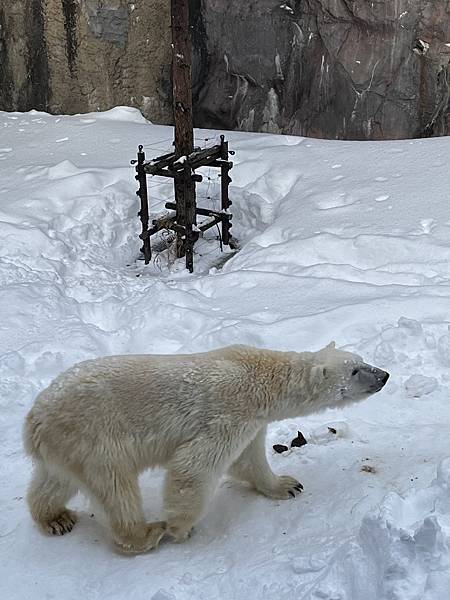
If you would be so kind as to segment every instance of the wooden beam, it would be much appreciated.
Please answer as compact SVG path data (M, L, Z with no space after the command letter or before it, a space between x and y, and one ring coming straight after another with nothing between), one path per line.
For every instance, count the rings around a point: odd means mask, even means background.
M224 135L221 135L221 159L220 163L221 173L221 205L222 211L227 211L232 204L229 198L229 184L232 180L229 176L229 171L233 165L228 160L229 150L228 143L225 139ZM222 243L229 246L231 236L230 232L231 224L230 220L222 220Z
M196 207L196 214L201 216L216 217L220 219L224 219L231 220L231 215L226 213L215 211L215 210ZM172 210L176 208L176 204L172 202L168 202L164 205L166 209L170 209Z
M140 218L142 226L142 230L139 237L142 239L143 243L141 250L143 252L145 264L149 263L151 259L151 248L150 239L148 231L149 214L148 203L148 197L146 175L144 168L145 158L145 154L143 150L143 146L139 145L138 149L136 170L137 174L135 178L139 183L139 188L136 193L140 198L141 204L140 209L138 214Z
M222 222L222 221L221 217L212 217L211 220L202 223L198 228L200 231L204 232L209 229Z

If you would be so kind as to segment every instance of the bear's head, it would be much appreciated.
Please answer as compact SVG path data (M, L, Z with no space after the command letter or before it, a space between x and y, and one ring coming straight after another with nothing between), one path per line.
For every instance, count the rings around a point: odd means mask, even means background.
M297 398L300 402L299 409L303 412L314 412L326 408L341 407L361 400L381 390L389 379L389 374L385 371L364 362L362 358L356 354L337 349L333 342L318 352L308 353L301 353L297 355L302 366L302 381L297 381Z
M365 398L381 390L386 383L389 377L389 373L372 365L365 363L359 355L337 349L334 342L333 342L317 353L320 361L324 364L323 375L324 381L329 383L330 388L338 403L341 399L345 402L355 402Z

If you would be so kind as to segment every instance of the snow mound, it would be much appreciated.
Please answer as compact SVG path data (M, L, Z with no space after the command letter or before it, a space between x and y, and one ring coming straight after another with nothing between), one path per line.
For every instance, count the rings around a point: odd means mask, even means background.
M359 542L366 558L367 576L371 578L374 599L423 600L446 597L450 588L450 457L441 462L437 470L437 478L429 487L417 492L411 492L403 497L393 493L387 496L377 511L363 519L359 535Z
M333 557L312 584L304 598L310 600L443 600L448 597L450 586L450 457L441 462L437 469L437 477L433 483L423 490L410 492L403 497L395 493L388 494L377 508L363 517L358 535L338 548Z
M97 120L120 121L135 123L144 123L148 124L150 123L142 114L139 109L125 106L117 106L112 109L96 113L88 113L82 117L91 116Z

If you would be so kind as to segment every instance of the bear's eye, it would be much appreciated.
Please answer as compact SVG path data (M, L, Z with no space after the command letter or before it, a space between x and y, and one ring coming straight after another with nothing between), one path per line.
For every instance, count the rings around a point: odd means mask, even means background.
M351 376L355 376L359 371L359 370L360 369L357 368L353 369L353 370L351 374Z

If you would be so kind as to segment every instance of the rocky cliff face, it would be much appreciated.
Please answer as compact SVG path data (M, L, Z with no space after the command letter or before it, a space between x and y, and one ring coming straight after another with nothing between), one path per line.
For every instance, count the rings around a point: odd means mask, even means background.
M346 139L378 139L447 134L449 130L448 116L450 43L450 2L442 0L363 0L261 0L244 3L238 1L207 0L202 6L202 21L206 36L207 69L198 90L197 118L203 125Z
M0 4L0 108L8 110L27 110L31 108L68 113L102 110L121 104L139 107L145 115L159 122L170 122L170 2L166 0L137 0L133 3L121 0L15 0Z
M445 0L209 0L190 0L194 49L194 97L196 126L287 133L342 139L385 139L449 134L450 54L450 2ZM58 112L75 112L107 108L117 104L138 106L146 116L156 122L170 123L170 0L17 0L0 7L0 108L25 110L33 107Z

